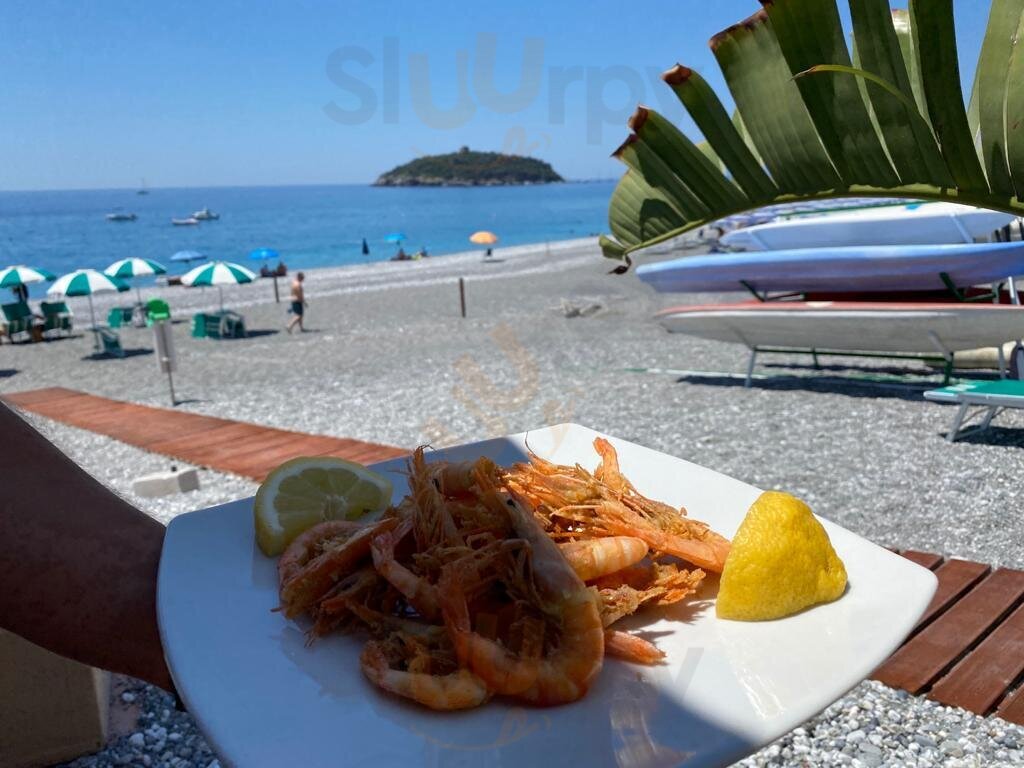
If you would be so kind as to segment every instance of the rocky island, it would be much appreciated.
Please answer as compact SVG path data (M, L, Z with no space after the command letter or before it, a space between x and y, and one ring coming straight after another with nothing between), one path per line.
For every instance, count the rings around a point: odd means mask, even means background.
M535 158L492 152L473 151L464 146L458 152L421 157L397 167L383 174L374 182L374 186L487 186L541 184L565 181L548 163Z

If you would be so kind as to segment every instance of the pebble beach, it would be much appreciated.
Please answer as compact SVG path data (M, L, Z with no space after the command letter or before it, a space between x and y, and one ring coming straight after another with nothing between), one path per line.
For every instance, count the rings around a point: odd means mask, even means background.
M953 416L951 408L924 401L921 392L942 377L923 365L838 359L815 371L807 359L772 357L750 389L742 387L748 354L741 347L664 333L651 316L676 304L736 300L738 296L663 296L647 288L632 274L612 276L593 238L497 250L490 262L478 251L411 262L366 264L306 271L307 333L285 333L285 303L275 303L270 279L224 290L224 305L244 314L250 338L220 341L189 337L191 313L219 305L217 289L160 288L172 309L179 368L174 382L180 409L306 432L342 436L404 447L456 444L571 421L704 465L762 488L785 490L803 498L818 513L883 546L923 550L1024 569L1024 520L1019 511L1021 469L1024 465L1024 412L1001 414L989 431L949 444L943 438ZM742 765L963 766L1015 765L1024 762L1024 729L993 717L983 718L868 681L809 722L748 759ZM56 385L153 406L169 406L167 380L156 368L151 330L125 327L120 336L129 356L122 360L94 358L87 336L0 347L0 394ZM105 437L30 415L31 422L95 477L158 520L255 493L253 481L200 467L200 491L153 499L133 496L132 479L175 463ZM141 717L103 752L78 759L72 766L142 765L207 768L218 763L190 717L160 691L131 681L115 692L119 702L137 707ZM77 324L88 324L88 304L72 299ZM458 279L464 279L467 314L461 317ZM96 297L97 317L117 300Z

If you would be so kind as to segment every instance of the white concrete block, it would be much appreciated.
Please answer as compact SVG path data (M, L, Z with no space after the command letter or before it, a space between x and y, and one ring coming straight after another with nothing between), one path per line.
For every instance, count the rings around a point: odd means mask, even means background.
M135 494L146 497L153 497L164 496L199 489L199 480L197 470L193 468L184 468L165 472L152 473L135 479L132 484L132 489Z

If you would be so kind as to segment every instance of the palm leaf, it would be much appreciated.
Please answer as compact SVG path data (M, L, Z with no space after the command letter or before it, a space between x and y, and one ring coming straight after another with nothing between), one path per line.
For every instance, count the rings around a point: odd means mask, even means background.
M762 0L764 10L712 37L710 45L737 109L732 117L702 76L679 64L662 75L703 135L703 141L688 137L655 110L640 108L629 123L633 132L614 155L629 168L612 195L608 215L612 235L600 238L604 255L630 264L630 254L731 214L772 203L850 196L909 197L959 202L1024 215L1024 53L1015 42L1024 31L1024 0L993 0L969 109L961 93L951 0L910 0L910 11L890 11L886 0L849 0L856 56L852 58L846 45L835 0Z

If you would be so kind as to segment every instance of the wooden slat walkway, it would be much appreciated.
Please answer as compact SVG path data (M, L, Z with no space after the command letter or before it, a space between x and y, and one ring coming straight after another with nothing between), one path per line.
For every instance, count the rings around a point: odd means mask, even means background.
M946 559L939 555L903 550L902 556L934 571L939 583L936 593L922 618L902 646L872 674L875 680L917 694L923 694L945 705L957 706L982 715L995 714L1011 722L1024 725L1024 571L1005 568L992 569L987 565L959 559Z
M349 439L295 432L175 410L146 406L95 396L69 389L54 387L4 395L3 400L14 406L70 425L102 434L146 450L171 456L183 462L241 475L260 481L280 463L298 456L329 455L363 463L370 463L406 455L408 451L395 447Z

